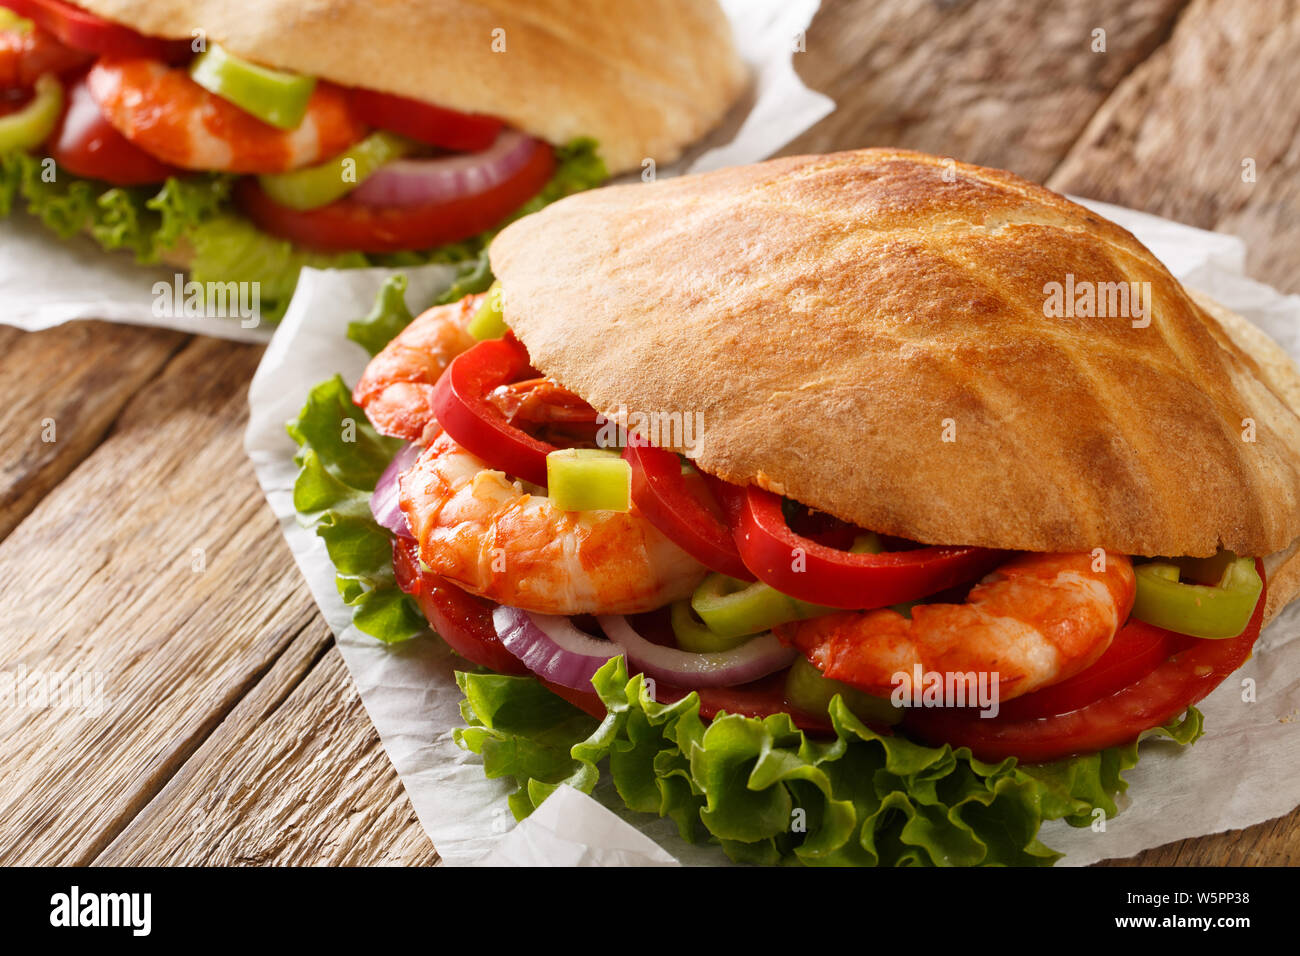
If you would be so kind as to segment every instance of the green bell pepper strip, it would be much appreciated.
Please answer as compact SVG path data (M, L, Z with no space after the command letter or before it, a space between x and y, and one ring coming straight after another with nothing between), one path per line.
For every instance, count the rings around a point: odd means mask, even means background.
M672 603L670 611L670 620L679 648L692 653L716 653L732 649L752 639L753 635L724 636L716 633L700 622L695 616L689 601L683 600Z
M39 77L35 83L33 99L20 110L0 118L0 154L30 149L38 146L50 136L59 119L64 104L64 93L62 83L53 74L46 74Z
M267 123L282 129L294 129L301 123L316 85L316 78L264 67L236 57L217 44L210 43L206 51L196 58L190 67L190 76L199 85Z
M1221 550L1214 555L1203 558L1182 557L1174 560L1180 574L1180 579L1196 584L1217 585L1232 563L1238 559L1233 552Z
M900 723L904 715L903 709L894 706L889 699L870 695L842 682L826 677L804 657L800 656L794 662L787 674L785 692L788 701L797 708L813 715L828 714L831 699L839 694L847 708L866 723L892 725Z
M499 281L493 283L488 290L485 299L466 327L468 332L478 341L501 338L507 330L503 315L502 302L502 292Z
M704 579L690 599L690 606L713 634L723 639L743 637L768 630L776 624L833 613L838 609L821 607L796 600L761 582L745 582L714 572Z
M743 581L715 572L701 582L690 599L690 606L713 634L725 639L769 631L778 624L836 613L838 607L825 607L798 600L761 581ZM851 550L853 554L880 554L880 536L869 532L855 538Z
M547 481L547 496L561 509L567 511L606 511L627 512L630 508L631 470L617 452L603 449L586 449L570 448L549 452L546 457Z
M1217 585L1186 584L1180 581L1180 568L1173 563L1154 562L1134 567L1137 585L1132 617L1169 631L1205 639L1234 639L1246 629L1257 604L1263 585L1252 558L1236 558L1227 565Z
M805 602L789 596L762 582L746 582L715 572L706 577L691 598L690 606L712 633L724 640L763 632L778 624L827 615L840 609ZM883 549L879 537L872 532L856 537L850 553L878 553Z
M265 193L277 203L301 211L322 207L339 199L353 190L384 165L413 151L418 144L399 136L382 130L370 134L340 154L318 165L282 173L259 175L258 182Z

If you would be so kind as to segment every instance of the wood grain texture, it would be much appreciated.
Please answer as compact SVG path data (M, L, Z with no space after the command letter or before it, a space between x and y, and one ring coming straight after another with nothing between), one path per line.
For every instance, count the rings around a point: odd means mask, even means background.
M1165 38L1185 0L1098 0L1086 4L1064 0L843 0L827 1L816 16L806 38L806 51L795 56L796 67L806 84L835 98L837 110L782 151L786 155L875 146L906 147L1008 170L1039 181L1051 172L1114 86ZM1093 30L1105 30L1106 52L1092 52Z
M1055 189L1138 207L1172 219L1241 236L1248 245L1248 275L1288 292L1300 291L1300 186L1300 95L1300 2L1289 0L1245 4L1228 0L1196 0L1180 19L1172 37L1128 77L1104 103L1047 184Z
M10 441L0 455L0 537L0 579L24 583L0 592L0 674L19 668L102 673L108 700L101 717L82 717L52 708L0 708L0 863L421 864L436 861L241 452L246 388L259 352L243 345L183 340L169 333L84 324L31 336L0 329L0 432ZM1300 267L1297 75L1300 53L1294 1L1240 5L1198 0L1179 17L1182 0L1017 3L1010 0L825 0L797 63L808 83L835 96L840 108L785 152L825 151L867 145L902 145L1006 167L1065 189L1246 235L1256 276L1292 290ZM1300 862L1300 810L1247 830L1171 844L1111 865L1295 864ZM37 448L26 430L54 406L62 449ZM1095 55L1087 47L1094 27L1107 29L1108 53ZM1257 183L1239 183L1242 157L1256 158ZM190 570L195 547L203 548L205 571Z
M1245 829L1228 831L1204 837L1179 841L1154 848L1127 859L1104 861L1101 865L1112 866L1300 866L1300 807L1290 814Z
M247 385L261 350L197 339L127 406L107 440L49 494L0 546L0 576L28 583L0 594L0 672L71 673L102 681L103 711L17 704L0 709L0 863L90 863L137 815L268 672L316 612L242 451ZM284 781L321 777L321 761L312 757ZM336 770L352 766L355 748L333 754ZM351 734L372 732L359 710L352 713ZM319 733L338 733L338 725L316 723L317 713L303 712ZM388 767L387 790L376 794L386 806L397 778ZM215 833L235 828L233 816L217 819Z
M95 865L430 865L439 859L419 822L371 724L330 633L312 605L302 605L296 615L299 634L266 674L167 784L95 861Z
M29 513L41 498L95 448L130 397L151 379L185 340L185 335L95 322L79 322L29 335L10 327L0 328L0 380L4 401L0 403L0 434L6 438L0 446L0 540Z

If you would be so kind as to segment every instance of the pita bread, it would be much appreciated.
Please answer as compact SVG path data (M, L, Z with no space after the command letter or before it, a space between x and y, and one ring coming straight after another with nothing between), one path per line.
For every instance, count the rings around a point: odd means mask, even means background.
M665 164L719 121L745 85L746 73L732 42L729 24L715 0L650 0L612 4L589 0L383 0L77 0L84 9L152 36L189 39L195 28L236 55L265 65L429 102L460 111L493 115L532 135L559 145L581 136L595 137L611 173L639 166L646 157ZM493 51L494 40L505 42L504 52Z
M1190 296L1216 320L1233 341L1255 361L1261 377L1270 384L1292 409L1300 413L1300 377L1294 362L1281 347L1256 326L1199 292L1189 289ZM1285 549L1264 558L1268 589L1264 620L1266 625L1300 593L1300 538Z
M1294 406L1300 374L1275 344L1236 317L1214 319L1131 234L1074 203L1012 175L907 151L867 150L823 156L796 157L653 184L608 188L569 198L507 228L491 246L492 268L503 284L505 317L527 347L535 365L606 413L702 413L704 437L692 454L700 468L732 482L758 484L860 526L924 542L1042 551L1112 550L1137 555L1209 555L1220 547L1257 557L1286 551L1300 535L1300 419ZM1133 315L1054 317L1044 313L1050 283L1147 283L1150 324ZM1276 556L1274 612L1300 589L1294 551Z

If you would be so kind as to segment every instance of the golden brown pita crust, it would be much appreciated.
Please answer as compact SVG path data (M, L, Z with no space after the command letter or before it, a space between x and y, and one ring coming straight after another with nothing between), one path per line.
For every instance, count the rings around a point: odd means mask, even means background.
M1263 624L1267 625L1276 617L1281 610L1300 595L1300 539L1286 549L1264 558L1265 572L1268 590Z
M1189 294L1223 329L1237 346L1254 360L1260 378L1266 383L1294 410L1300 415L1300 371L1288 354L1261 329L1196 290L1188 290ZM1300 538L1286 548L1263 559L1269 588L1263 624L1268 624L1288 604L1300 594Z
M1221 546L1249 555L1271 555L1300 536L1300 420L1262 370L1129 233L1078 205L1013 175L904 151L866 150L819 157L796 157L653 184L609 188L569 198L506 229L491 246L492 267L505 288L505 314L538 366L602 410L702 412L705 437L695 459L703 469L734 482L759 484L864 527L925 542L1046 551L1104 548L1136 555L1208 555ZM1149 328L1134 328L1129 318L1046 318L1045 286L1069 275L1079 282L1148 281L1153 303ZM1242 441L1247 417L1255 422L1255 442Z
M1273 389L1284 402L1300 415L1300 371L1291 357L1259 327L1232 312L1203 293L1189 288L1188 293L1193 300L1218 323L1240 350L1246 353L1255 364L1254 371L1259 379Z
M273 67L322 77L331 81L429 101L452 109L496 115L515 127L559 145L581 135L595 137L611 173L638 166L647 157L664 164L718 122L744 86L747 73L732 43L729 23L714 0L647 0L614 4L602 0L280 0L79 0L80 7L153 36L188 39L196 27L237 55ZM505 52L493 52L494 30L504 30Z

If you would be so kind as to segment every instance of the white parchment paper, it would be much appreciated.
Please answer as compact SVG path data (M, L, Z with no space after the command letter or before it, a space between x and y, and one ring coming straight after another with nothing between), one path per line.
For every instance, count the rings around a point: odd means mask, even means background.
M138 266L128 253L107 253L86 236L63 241L25 213L16 211L8 220L0 220L0 321L33 332L78 319L96 319L160 327L240 341L269 341L273 328L267 323L252 325L237 318L187 316L155 307L154 283L174 284L179 270L168 266ZM722 0L740 53L752 70L753 84L715 131L691 148L678 164L656 170L659 177L757 161L770 155L835 109L832 100L805 87L794 72L792 54L796 35L809 24L821 0Z
M504 800L512 784L484 779L478 758L456 748L451 731L461 725L451 652L438 640L418 639L390 650L351 627L349 609L339 600L323 542L297 523L291 500L294 447L283 424L298 413L311 386L339 371L351 383L360 375L368 357L344 337L347 322L367 312L387 271L308 272L252 383L246 447L290 547L334 633L368 711L433 843L447 863L602 864L725 863L720 849L683 843L670 822L624 811L607 784L592 798L568 789L555 793L535 815L516 826ZM1243 827L1286 814L1300 801L1300 605L1290 606L1266 631L1252 660L1203 702L1207 735L1186 751L1160 742L1147 744L1119 816L1101 832L1051 823L1040 836L1047 844L1067 852L1066 863L1085 864L1109 857L1123 857L1177 839ZM1295 357L1300 358L1300 296L1280 294L1243 276L1244 248L1240 240L1090 201L1089 206L1134 232L1179 278L1264 328ZM450 276L444 267L410 271L409 304L418 311ZM1244 678L1256 681L1256 702L1242 701Z

